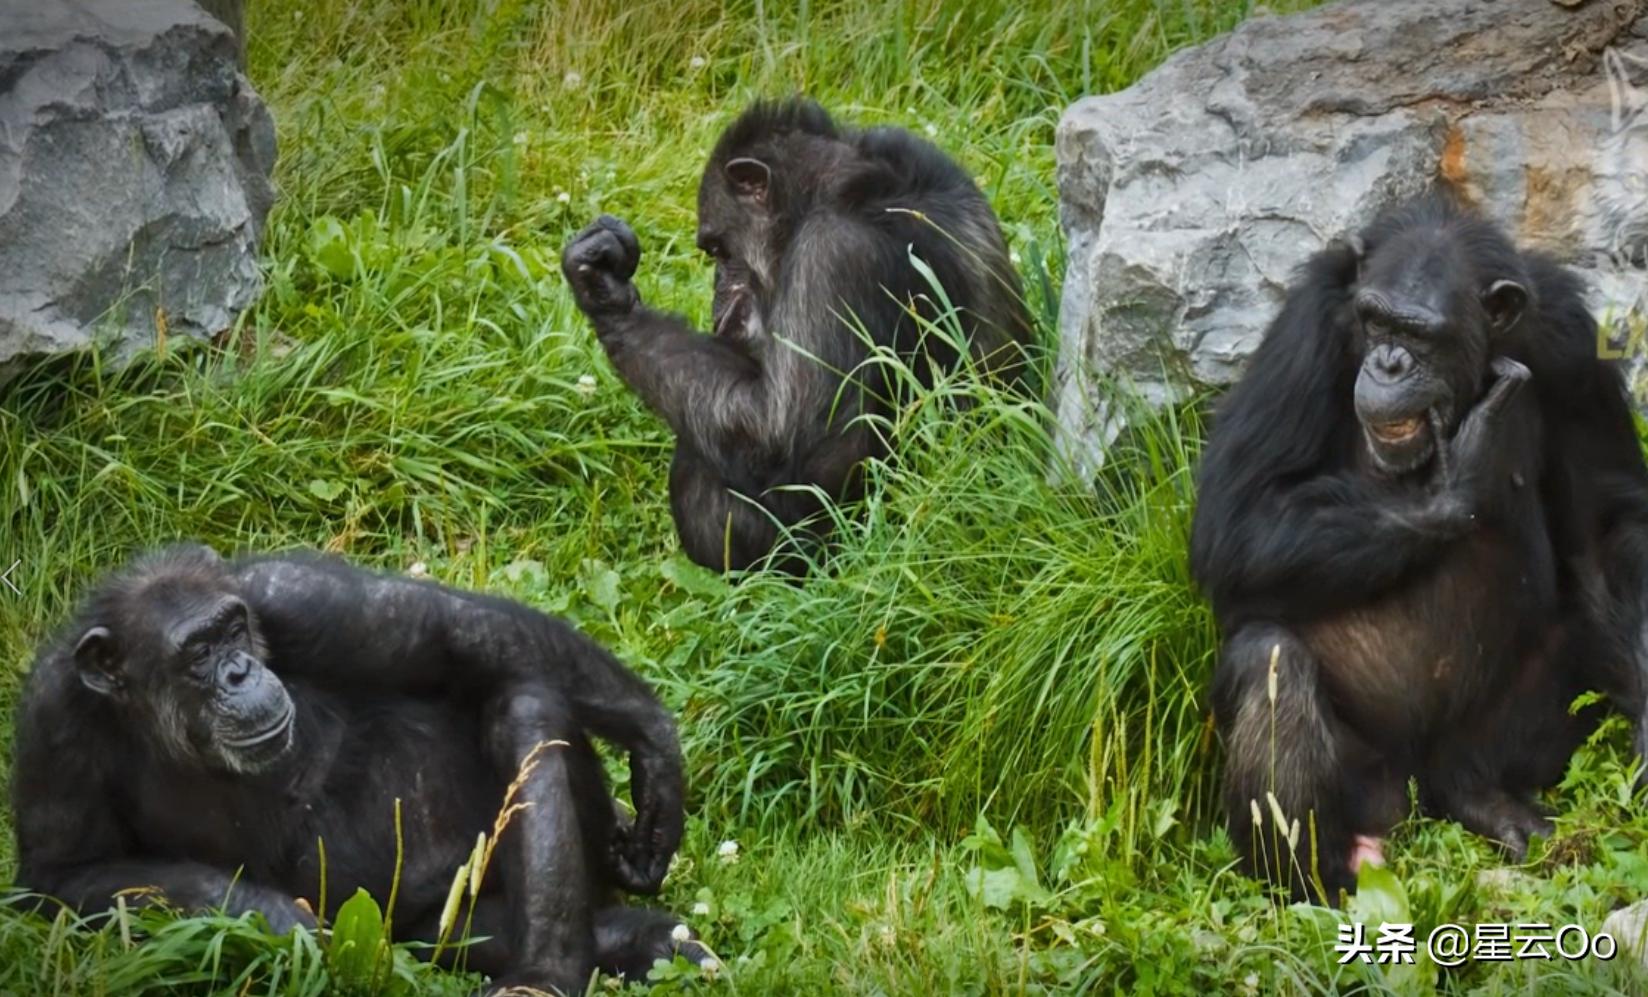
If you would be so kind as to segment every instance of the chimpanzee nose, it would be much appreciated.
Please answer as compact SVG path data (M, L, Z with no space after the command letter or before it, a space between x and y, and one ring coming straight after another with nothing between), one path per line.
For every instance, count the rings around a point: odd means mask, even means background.
M253 662L249 655L237 651L229 656L222 669L222 679L229 687L240 687L251 675Z
M1368 358L1374 367L1376 373L1385 381L1395 381L1404 377L1412 370L1413 362L1411 354L1404 348L1390 344L1384 344L1374 348Z

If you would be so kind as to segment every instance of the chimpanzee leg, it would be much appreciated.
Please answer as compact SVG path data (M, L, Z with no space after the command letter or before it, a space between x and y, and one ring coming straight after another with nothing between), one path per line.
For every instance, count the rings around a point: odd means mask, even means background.
M598 912L595 920L596 960L603 973L624 977L631 981L644 981L656 960L671 960L677 953L702 966L715 960L690 932L687 941L677 941L674 935L682 921L666 911L639 907L612 906Z
M632 982L645 981L656 960L671 960L677 953L702 966L715 960L690 932L687 941L678 941L674 936L682 920L666 911L651 908L614 905L596 911L593 918L595 967L608 976L621 976ZM441 964L449 968L461 967L495 977L514 974L515 968L508 945L510 922L507 898L494 891L479 897L472 915L467 914L461 924L469 925L469 937L486 940L448 946L442 951ZM438 930L432 919L429 924L418 924L405 937L433 940Z
M710 462L696 453L684 442L678 442L670 472L670 507L685 552L695 563L720 571L743 570L756 563L771 550L779 535L777 524L762 506L729 490Z
M1575 749L1598 719L1594 707L1573 715L1569 704L1590 685L1578 663L1594 661L1606 650L1597 643L1597 629L1584 619L1552 626L1543 644L1526 655L1515 673L1500 681L1496 697L1450 725L1436 744L1421 776L1421 792L1426 811L1456 820L1468 830L1497 841L1517 860L1525 855L1530 837L1550 834L1551 823L1534 804L1531 793L1560 779Z
M1357 753L1356 740L1335 715L1321 681L1320 663L1305 644L1280 625L1251 624L1227 640L1214 676L1213 705L1227 750L1224 795L1231 835L1252 874L1287 885L1296 897L1336 902L1340 889L1354 889L1356 874L1350 863L1357 848L1358 816L1363 808L1346 797L1367 788L1353 784L1353 773L1374 770ZM1269 796L1273 795L1287 824L1279 827Z
M570 994L583 991L595 966L594 913L596 884L603 878L592 866L579 809L584 806L610 807L604 793L599 800L580 800L578 767L587 764L588 745L561 697L544 684L519 683L493 700L488 711L489 758L505 779L518 780L529 755L536 761L520 784L512 803L524 805L512 814L493 861L504 890L510 970L494 987L518 984L541 987L548 983Z

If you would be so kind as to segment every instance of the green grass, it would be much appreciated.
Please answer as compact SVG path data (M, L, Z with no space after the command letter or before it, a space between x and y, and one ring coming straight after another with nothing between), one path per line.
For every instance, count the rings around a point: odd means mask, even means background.
M669 972L659 987L762 993L1445 991L1633 992L1618 963L1357 969L1335 965L1333 914L1286 909L1236 873L1212 793L1219 760L1203 697L1216 634L1186 574L1184 546L1200 427L1193 409L1152 420L1093 489L1049 485L1046 411L966 382L914 399L901 414L907 455L873 472L875 488L826 570L802 585L761 576L731 586L680 557L663 500L669 436L619 384L562 286L555 262L563 241L601 210L630 219L643 241L640 289L653 302L705 318L710 275L691 245L697 168L716 133L746 99L805 90L851 122L893 122L933 135L981 179L1019 255L1049 368L1061 266L1051 143L1058 112L1080 94L1123 87L1170 52L1238 23L1247 5L1206 0L735 3L261 2L250 11L251 74L280 122L280 200L265 239L269 291L222 350L173 351L117 372L81 356L23 375L0 395L0 569L18 559L23 595L0 598L0 706L7 716L32 646L98 570L142 547L193 536L226 550L314 545L390 570L423 560L442 581L500 591L574 620L652 680L681 717L691 788L689 839L665 892L729 965L717 984ZM1375 921L1382 902L1415 921L1581 921L1594 929L1608 910L1648 891L1648 821L1627 794L1628 740L1614 727L1583 753L1551 803L1567 816L1521 876L1497 873L1494 853L1453 825L1410 820L1392 842L1395 878L1368 890L1355 915ZM90 932L0 911L0 993L319 993L348 981L311 939L270 939L245 922L156 918ZM472 982L399 960L395 979L366 989L465 993ZM959 415L937 403L947 389L979 402ZM717 857L723 839L741 843L736 863ZM9 833L0 847L0 882L10 872Z

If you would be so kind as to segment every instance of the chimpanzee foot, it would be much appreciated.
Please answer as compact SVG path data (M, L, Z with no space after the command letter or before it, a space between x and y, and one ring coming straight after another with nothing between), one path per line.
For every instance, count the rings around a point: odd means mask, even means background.
M595 927L597 962L602 972L632 981L644 981L656 960L668 961L679 955L706 969L718 961L697 939L695 934L677 918L667 912L646 908L620 906L604 909L597 914Z
M1529 807L1526 812L1506 819L1497 831L1489 836L1499 842L1512 859L1519 862L1526 858L1530 841L1534 836L1549 837L1554 827L1550 820L1534 811Z
M1516 798L1505 792L1492 792L1477 798L1457 802L1443 810L1442 815L1454 817L1468 830L1496 841L1512 861L1521 862L1526 856L1530 840L1535 836L1550 836L1553 824L1528 801Z

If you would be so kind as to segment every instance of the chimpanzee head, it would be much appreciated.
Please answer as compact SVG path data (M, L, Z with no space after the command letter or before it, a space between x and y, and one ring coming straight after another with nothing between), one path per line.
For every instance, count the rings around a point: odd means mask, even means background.
M263 664L265 655L254 616L222 562L208 548L177 548L137 564L109 581L90 599L87 612L71 637L76 672L83 686L110 702L131 732L173 760L229 773L253 773L267 769L284 756L293 742L294 703L278 677Z
M1361 366L1355 384L1355 409L1370 456L1379 472L1395 476L1418 470L1430 462L1440 439L1449 435L1484 390L1491 359L1503 349L1505 337L1529 307L1529 284L1516 249L1490 225L1468 214L1449 198L1437 197L1374 223L1351 247L1362 257L1352 302L1359 333Z
M816 182L848 150L830 116L814 102L800 99L778 102L757 101L723 132L708 162L698 192L698 246L716 265L712 327L715 334L739 334L760 317L757 305L775 284L780 261L791 235L789 225L801 212L800 202L815 192Z

